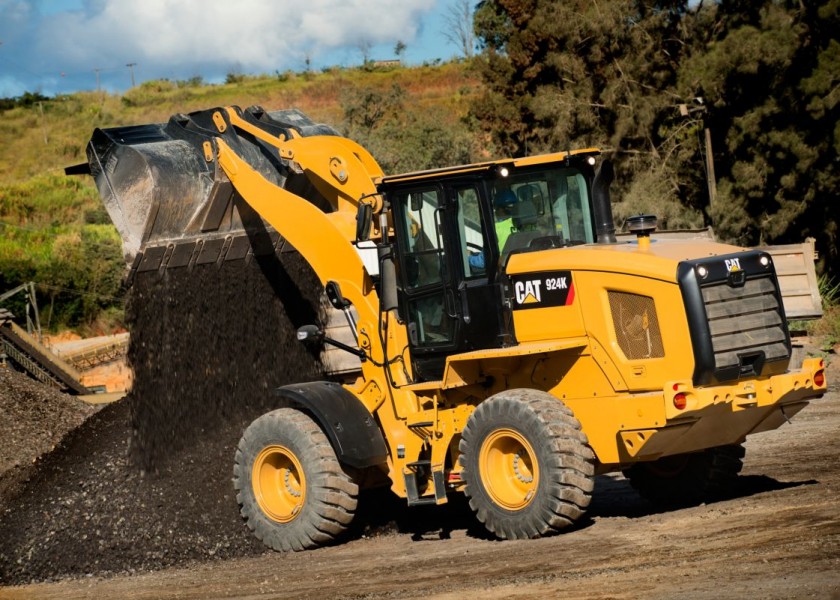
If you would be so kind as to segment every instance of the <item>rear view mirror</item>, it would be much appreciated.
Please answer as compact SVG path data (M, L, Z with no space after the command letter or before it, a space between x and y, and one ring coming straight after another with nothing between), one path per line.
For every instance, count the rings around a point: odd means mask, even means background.
M324 332L316 325L304 325L297 330L297 340L306 343L316 344L322 342L324 338Z
M418 212L422 209L423 205L423 197L422 193L412 193L410 196L410 209L414 212Z
M356 241L367 241L370 237L373 208L371 204L361 203L358 206L356 220Z

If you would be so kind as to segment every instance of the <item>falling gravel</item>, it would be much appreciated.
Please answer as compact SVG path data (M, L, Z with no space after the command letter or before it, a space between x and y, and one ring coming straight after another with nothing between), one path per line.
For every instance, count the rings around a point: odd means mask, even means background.
M42 457L29 473L29 480L4 507L0 519L0 584L14 584L68 577L154 570L198 560L219 559L263 553L265 548L249 534L238 513L232 482L232 463L235 445L250 420L277 405L272 390L279 385L321 377L319 361L295 340L294 331L301 324L316 322L320 283L297 253L286 253L246 263L242 261L200 267L139 274L132 287L128 310L132 334L128 358L136 373L131 395L99 411L67 435L54 451Z

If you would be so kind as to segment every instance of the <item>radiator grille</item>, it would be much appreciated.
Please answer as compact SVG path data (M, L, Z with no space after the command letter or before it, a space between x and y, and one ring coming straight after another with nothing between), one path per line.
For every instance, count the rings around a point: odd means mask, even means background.
M656 311L653 299L643 295L614 291L608 291L608 297L617 340L620 347L627 358L631 360L664 357L664 350Z
M788 353L783 317L772 280L768 277L747 280L743 287L731 287L724 282L702 287L702 293L711 335L716 369L744 367L744 357L755 356L762 352L765 360L769 361L786 357Z

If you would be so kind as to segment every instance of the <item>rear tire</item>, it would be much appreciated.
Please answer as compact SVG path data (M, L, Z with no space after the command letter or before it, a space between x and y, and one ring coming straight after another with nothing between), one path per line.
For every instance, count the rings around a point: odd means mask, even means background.
M248 426L239 442L234 465L234 483L241 514L247 525L264 544L278 551L309 549L331 542L351 524L357 505L358 487L343 470L325 434L311 418L296 409L284 408L262 415Z
M525 539L550 535L571 525L581 518L589 504L594 484L594 454L587 444L587 439L572 412L559 400L547 393L528 389L512 389L495 395L480 404L469 418L460 442L462 477L466 482L465 493L478 518L491 532L504 539Z
M663 458L656 461L636 464L624 471L624 475L643 498L658 506L667 507L689 506L712 500L725 494L735 482L743 466L744 449L743 445L731 445L707 449L697 453L677 455Z

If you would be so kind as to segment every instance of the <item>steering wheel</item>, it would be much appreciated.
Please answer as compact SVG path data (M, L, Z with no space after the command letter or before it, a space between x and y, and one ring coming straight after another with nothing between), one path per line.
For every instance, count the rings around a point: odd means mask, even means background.
M540 250L545 249L565 247L568 243L561 235L550 235L537 238L531 240L528 247L532 249Z
M484 249L483 246L470 242L466 242L466 245L468 249L473 250L477 253L481 253Z

